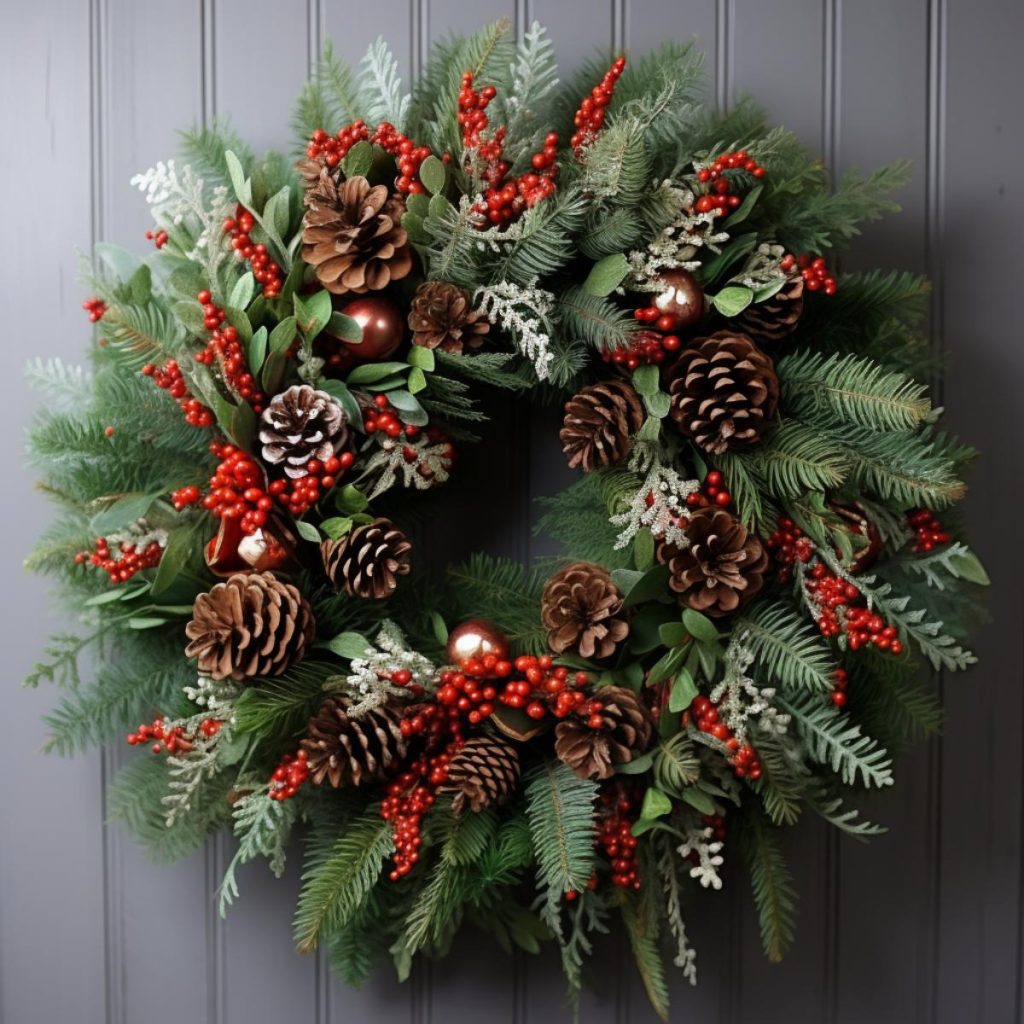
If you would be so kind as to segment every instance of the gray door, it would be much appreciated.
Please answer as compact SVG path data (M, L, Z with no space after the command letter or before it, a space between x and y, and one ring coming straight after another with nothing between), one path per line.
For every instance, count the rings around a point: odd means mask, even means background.
M523 0L250 0L0 0L0 262L3 291L3 547L2 656L9 669L0 724L0 1015L3 1024L209 1022L213 1024L506 1021L551 1023L570 1020L554 959L511 959L468 936L445 964L419 970L404 989L383 975L355 994L330 979L321 960L292 952L289 923L298 878L275 882L257 865L243 872L244 898L223 923L210 896L230 850L225 838L178 866L155 868L116 830L104 828L103 783L116 769L121 750L64 761L38 755L50 693L17 689L44 637L65 621L37 579L25 580L19 564L47 511L22 467L21 431L30 407L19 380L25 359L47 353L75 360L87 342L74 251L100 237L141 249L147 210L127 179L174 150L174 127L226 113L257 147L285 142L289 107L324 37L354 59L379 32L388 36L407 71L416 72L432 40L507 13L519 32L534 17L549 24L561 58L569 64L610 43L640 53L665 37L697 35L707 52L711 96L722 104L749 90L838 170L905 156L916 162L903 216L874 227L854 248L849 264L895 263L933 276L933 335L953 358L940 386L953 425L985 454L973 477L968 517L993 576L993 622L978 642L982 666L944 686L948 715L944 738L902 761L899 785L870 808L893 832L863 848L808 824L791 837L791 854L803 900L797 947L781 967L764 962L741 879L690 911L702 980L697 990L675 984L673 1020L700 1022L1005 1022L1021 1020L1020 868L1022 679L1019 394L1024 382L1021 312L1022 161L1020 40L1024 37L1024 6L1017 0ZM528 496L559 487L561 465L549 414L516 421L535 441L527 453L493 455L511 499L501 529L472 527L473 538L525 557L538 550L526 527L510 535L508 524L525 520ZM602 949L598 988L583 1002L583 1021L606 1024L652 1020L622 948Z

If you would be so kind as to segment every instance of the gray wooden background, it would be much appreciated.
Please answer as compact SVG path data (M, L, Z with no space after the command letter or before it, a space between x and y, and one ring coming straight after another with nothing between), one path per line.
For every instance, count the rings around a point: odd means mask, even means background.
M512 959L468 937L445 964L422 970L402 989L383 975L355 994L330 979L321 960L294 954L288 934L297 874L277 884L258 866L243 872L244 897L226 922L217 919L211 894L229 851L224 838L177 867L154 869L121 831L104 828L103 786L122 756L121 750L64 761L38 754L51 693L22 691L17 686L56 619L40 580L24 580L19 562L47 512L22 465L21 432L32 404L19 383L23 361L39 353L78 357L87 341L74 249L103 238L142 249L147 211L127 179L174 150L174 127L227 112L257 147L284 144L290 104L326 36L353 59L379 31L387 34L407 70L416 73L433 39L508 13L519 32L534 17L547 23L566 64L610 44L640 53L667 36L697 36L707 53L712 100L723 104L749 89L835 168L910 156L917 167L900 216L870 230L851 261L891 263L929 272L936 284L931 312L936 342L952 351L952 364L940 386L952 423L986 454L972 479L969 518L993 576L993 623L980 638L981 667L943 683L949 718L944 737L901 763L900 785L870 808L894 830L866 848L837 839L807 822L790 843L803 904L797 947L781 967L763 961L746 894L740 887L698 901L689 914L702 978L697 990L675 983L673 1020L699 1022L1005 1022L1021 1020L1021 685L1020 390L1024 381L1021 315L1022 159L1020 41L1024 36L1024 6L1014 0L518 0L145 0L0 0L0 279L4 294L2 365L3 660L8 666L0 723L0 1020L5 1024L207 1022L213 1024L502 1021L519 1024L570 1020L554 960ZM532 451L503 470L513 500L501 529L504 550L529 555L530 534L510 532L529 495L557 487L560 459L541 415ZM611 1024L653 1019L615 943L603 950L598 990L583 1001L583 1021Z

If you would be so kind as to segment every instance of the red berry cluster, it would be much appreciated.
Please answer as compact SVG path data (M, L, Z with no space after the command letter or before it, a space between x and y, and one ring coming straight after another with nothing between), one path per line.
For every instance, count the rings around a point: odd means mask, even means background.
M306 464L307 475L297 479L285 478L272 481L266 490L297 519L318 503L323 495L334 487L338 478L354 464L354 454L345 451L324 461L310 459Z
M624 365L630 370L634 370L642 364L662 364L670 354L679 350L681 346L680 338L673 334L663 335L653 330L641 330L632 334L629 346L603 349L601 355L603 360L617 365Z
M255 224L254 216L239 203L236 208L235 217L224 220L223 231L231 236L231 247L235 250L237 259L249 261L255 280L263 286L263 293L266 298L273 298L279 295L283 282L281 268L270 256L264 243L253 243L250 234Z
M267 492L263 469L255 459L244 451L226 443L212 442L209 447L210 452L221 461L210 481L210 491L202 501L202 506L217 518L228 519L239 518L242 532L251 535L264 525L273 506L273 500Z
M728 507L732 502L732 498L725 485L722 473L716 470L711 470L706 475L699 491L691 492L686 499L688 507L697 508L707 507L713 505L720 507Z
M726 172L739 171L748 173L755 178L762 178L766 170L744 150L721 154L708 166L700 169L697 176L699 181L709 187L709 191L697 199L694 210L699 213L712 212L718 215L726 215L740 205L742 201L741 197L733 191L733 181Z
M505 180L512 164L502 159L506 129L502 125L488 135L489 121L485 109L497 93L492 85L478 91L473 88L473 74L467 71L462 78L458 102L457 122L461 126L464 148L475 151L485 165L479 173L488 186L483 195L483 201L472 208L477 216L476 227L483 228L508 224L525 210L554 193L557 164L558 134L547 133L542 149L531 156L532 171L510 181Z
M95 323L102 319L108 308L101 298L95 297L89 297L83 301L82 308L87 311L90 322Z
M821 633L827 637L845 634L850 650L855 651L868 644L898 655L903 649L896 627L886 624L882 618L867 607L859 590L854 584L831 573L824 564L818 562L811 568L806 586L808 591L821 610L817 624Z
M780 517L773 532L765 541L767 549L781 566L778 575L779 582L787 582L792 579L793 571L792 567L796 562L807 563L814 554L815 545L789 517Z
M285 754L272 774L268 789L268 794L271 800L282 801L293 798L299 789L309 778L308 756L305 750L300 749L296 754Z
M626 65L626 59L620 56L613 63L602 79L582 101L574 116L574 125L576 130L569 141L577 157L590 145L603 127L606 109L612 100L616 84Z
M847 704L847 695L846 690L848 683L848 677L845 669L839 668L834 671L834 686L829 696L831 701L836 707L841 708Z
M187 753L194 749L193 737L189 737L181 725L168 728L162 716L158 716L151 724L140 724L136 732L129 734L126 738L127 743L134 746L153 742L152 750L154 754L164 753L175 754ZM220 720L209 718L202 721L200 731L204 737L212 737L219 732L223 724Z
M215 362L219 365L225 382L229 389L250 403L258 414L261 410L266 397L258 388L248 366L236 328L223 325L226 313L214 304L209 291L203 290L197 294L197 301L203 306L204 324L212 333L206 348L195 356L196 361L211 367Z
M178 511L180 511L188 506L199 502L203 496L199 487L194 485L188 485L171 492L171 501L174 508Z
M211 410L189 394L180 368L176 360L171 358L161 367L151 364L146 364L141 371L144 375L151 377L158 387L169 392L172 397L176 399L184 414L186 422L193 426L202 428L213 426L215 418Z
M419 849L422 843L421 830L422 817L436 801L436 789L448 779L448 764L462 742L456 737L439 752L432 755L425 753L418 758L388 786L386 797L382 800L380 812L383 819L392 823L395 851L392 859L393 867L388 876L391 881L397 881L412 871L419 859Z
M907 522L916 535L913 550L918 553L925 553L950 541L950 534L944 530L941 524L932 511L924 508L911 511L907 516Z
M358 141L368 141L379 146L396 159L399 173L395 182L396 191L407 194L417 194L425 192L418 176L420 166L431 153L429 147L419 146L388 122L381 122L371 135L364 121L358 120L341 129L333 138L321 128L314 132L305 150L310 160L322 159L328 167L336 167Z
M157 230L147 230L145 234L146 240L152 240L157 249L161 249L165 246L169 239L168 233L165 230L159 229Z
M688 715L699 730L724 743L731 755L729 760L737 777L748 777L753 780L760 778L762 771L756 752L749 744L742 744L729 727L720 720L716 705L709 698L699 694L692 702L688 711L684 713L684 722Z
M422 428L411 424L403 424L396 414L386 394L377 394L373 400L373 404L363 410L363 424L365 432L369 434L380 432L391 438L397 438L403 435L412 440L419 435Z
M825 294L830 296L835 294L837 284L833 275L827 270L825 261L823 257L812 258L808 253L795 258L788 254L780 261L780 269L788 273L795 266L799 267L806 288L812 292L821 290Z
M676 316L664 313L655 306L635 308L633 317L639 322L649 325L649 329L667 334L671 337L671 332L677 328L679 322ZM680 346L676 344L668 347L673 350Z
M95 550L91 552L80 552L74 557L77 564L87 563L102 569L108 574L111 583L117 584L126 582L140 571L156 566L162 557L164 549L154 541L141 550L132 544L118 544L119 553L116 558L111 555L109 544L106 538L100 537L95 539Z
M636 859L638 840L631 832L636 816L636 802L623 790L606 790L600 794L601 807L597 826L596 845L609 862L612 870L611 880L614 885L635 891L641 888Z
M570 685L568 668L562 666L554 667L550 656L545 655L538 657L524 655L516 659L513 667L520 677L506 683L504 689L498 696L498 701L510 707L524 709L528 716L538 720L550 714L559 720L572 713L586 716L590 728L601 728L606 724L600 713L603 708L599 701L589 701L581 688L589 683L589 678L585 672L576 672L573 677L574 686Z

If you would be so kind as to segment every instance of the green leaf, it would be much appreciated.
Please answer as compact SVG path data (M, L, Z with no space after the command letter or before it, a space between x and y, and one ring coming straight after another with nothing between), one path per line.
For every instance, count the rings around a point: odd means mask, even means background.
M582 288L584 292L590 295L602 297L609 295L619 286L626 276L629 270L629 264L625 254L617 253L606 256L594 264L583 284Z
M644 794L640 815L641 819L649 821L654 820L671 812L672 808L672 802L668 795L655 787L649 787Z
M295 314L298 326L307 341L312 341L324 328L330 320L332 312L332 303L331 294L325 290L321 290L305 298L297 294L294 297Z
M751 189L740 205L729 217L726 222L730 231L748 218L763 191L764 185L758 184Z
M413 366L409 374L408 381L408 390L411 395L419 393L427 389L428 385L427 379L423 370L417 366Z
M231 150L226 150L224 156L229 175L236 197L241 204L248 207L252 201L252 192L251 183L246 179L244 170L238 158Z
M427 196L421 193L414 193L407 196L406 201L407 210L417 218L421 220L429 216L429 200Z
M160 492L155 493L138 493L126 494L108 505L94 516L90 522L90 531L99 536L128 527L144 516L158 497Z
M652 750L627 762L617 765L615 770L616 774L632 775L645 773L652 766L656 752L656 750Z
M165 618L155 616L141 617L133 617L128 620L128 624L129 628L137 630L145 630L159 627L164 625L169 621Z
M688 651L688 647L674 647L661 657L649 671L647 679L647 685L652 686L673 675L681 668Z
M320 525L320 531L332 540L336 540L350 532L354 525L354 520L350 517L331 517L322 521Z
M689 641L691 635L684 625L681 621L672 621L662 624L659 628L659 638L662 644L667 647L674 647L682 645Z
M431 155L424 160L419 169L420 180L426 189L433 195L437 195L443 191L446 179L446 169L442 161L435 156Z
M699 640L707 642L716 642L719 638L719 633L713 622L706 616L690 607L683 610L683 623L692 636Z
M414 367L417 367L426 372L433 372L436 367L436 359L433 350L421 345L413 345L410 349L407 358L409 364Z
M162 555L152 585L151 592L155 597L166 591L176 580L178 576L190 560L196 541L195 532L187 527L171 531L167 546Z
M751 289L743 286L729 285L715 295L710 297L710 301L721 314L726 317L736 317L753 301L754 294Z
M429 618L433 634L439 645L446 645L449 638L449 633L443 617L437 612L433 610L429 612Z
M300 519L295 521L295 528L302 539L319 544L322 538L318 529L312 524L306 521Z
M693 700L698 694L698 689L690 672L684 667L679 670L673 681L669 701L669 711L673 713L681 713L689 707Z
M681 791L681 799L702 814L707 815L711 815L715 813L715 806L713 801L709 795L694 787L687 787Z
M266 358L268 347L268 334L266 326L261 326L254 334L247 347L247 357L250 371L255 375L260 373Z
M334 379L328 379L319 382L317 387L333 397L345 413L349 424L360 430L362 423L362 412L355 397L344 382Z
M348 376L347 381L348 385L370 385L382 381L391 376L407 374L410 368L408 363L391 361L391 362L366 363L354 368Z
M149 266L141 263L132 274L128 282L128 286L133 304L139 306L144 306L149 304L152 294L152 276Z
M278 243L285 250L284 236L288 234L290 226L291 186L285 185L272 196L265 205L262 216L265 229L272 240Z
M297 327L295 316L288 316L277 324L269 336L269 352L284 354L291 346L295 339Z
M323 645L340 657L350 660L362 658L373 648L366 638L357 632L344 632L334 637Z
M633 548L634 562L639 570L646 571L654 564L655 552L655 545L653 536L649 529L640 529L634 539Z
M425 426L429 420L429 416L415 397L408 391L399 389L389 392L388 397L391 404L399 412L402 422L416 426Z
M669 414L671 407L671 400L668 394L658 391L658 392L644 396L644 403L648 413L652 417L656 419L663 419Z
M658 366L651 364L639 366L633 373L633 383L638 393L644 396L655 395L660 391L660 372Z
M237 280L229 296L227 306L244 311L251 301L255 292L255 280L252 272L248 271Z
M990 579L983 565L975 553L967 549L964 549L951 556L950 561L960 578L979 585L986 586L990 584Z
M362 512L370 505L366 496L355 485L349 484L338 490L335 502L339 510L351 514Z
M667 566L655 565L643 572L625 569L614 570L611 574L613 581L624 596L624 606L629 607L661 597L666 593L669 575Z
M346 178L350 178L358 176L366 177L372 168L374 157L373 146L369 141L361 140L353 145L341 163L341 168Z
M362 340L362 327L355 318L333 310L330 316L327 328L330 334L350 344L360 344Z

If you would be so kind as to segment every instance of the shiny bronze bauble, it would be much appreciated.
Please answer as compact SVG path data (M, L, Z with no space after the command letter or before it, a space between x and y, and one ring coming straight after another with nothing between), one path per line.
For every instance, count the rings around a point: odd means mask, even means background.
M221 518L218 534L206 546L205 556L208 567L216 576L227 577L240 572L287 570L295 565L296 539L289 529L276 517L269 519L265 526L250 534L243 533L238 517Z
M350 301L340 306L337 311L356 320L362 331L362 340L358 343L335 339L357 362L371 362L385 359L394 353L403 341L406 329L405 317L394 302L378 296L365 296Z
M854 535L854 552L850 569L855 574L867 571L873 566L883 552L884 546L882 538L876 525L869 519L863 506L857 502L846 504L833 502L828 505L832 512L842 519L850 533Z
M693 275L685 270L676 269L663 271L656 279L662 290L655 296L653 304L663 316L671 316L675 322L671 330L684 330L697 324L704 315L704 298L703 291Z
M447 657L451 664L458 665L469 659L477 659L492 655L501 660L508 658L508 640L496 625L486 619L471 619L461 624L451 631L447 643Z

